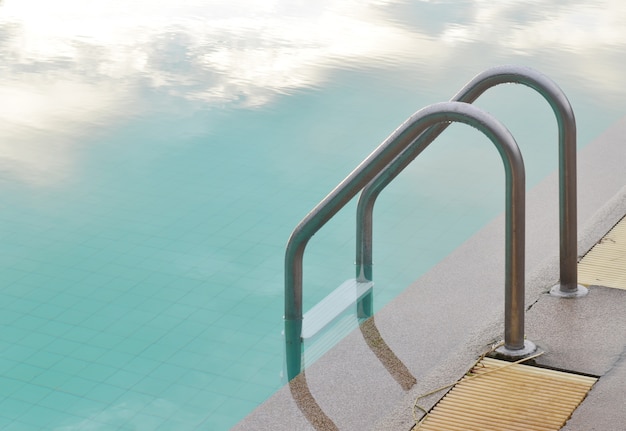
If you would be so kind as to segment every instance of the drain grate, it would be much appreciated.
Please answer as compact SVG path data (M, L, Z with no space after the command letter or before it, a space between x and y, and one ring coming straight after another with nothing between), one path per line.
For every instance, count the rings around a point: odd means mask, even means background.
M596 381L596 378L545 369L488 358L484 358L472 370L472 374L463 378L444 396L428 415L414 430L427 431L491 431L509 431L558 430L562 427Z
M578 279L580 283L587 285L597 285L615 288L626 289L626 218L623 218L620 222L607 233L583 258L578 265Z

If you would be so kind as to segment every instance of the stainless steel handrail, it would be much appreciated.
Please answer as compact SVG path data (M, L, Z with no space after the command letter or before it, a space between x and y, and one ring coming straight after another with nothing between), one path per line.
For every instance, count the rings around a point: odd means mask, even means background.
M553 109L558 125L559 171L560 252L560 283L552 288L552 295L570 297L582 296L587 293L587 289L577 283L577 245L576 160L576 125L573 110L566 96L556 83L541 73L531 68L519 66L498 66L487 70L477 75L453 97L452 101L472 103L489 88L504 83L515 83L522 84L534 89L542 95ZM372 236L373 210L376 198L383 189L449 125L439 124L425 131L417 138L417 142L401 154L364 188L359 198L357 209L356 272L357 280L372 280L373 250ZM371 294L361 300L360 309L364 315L371 314L372 306Z
M300 373L302 358L302 323L303 317L302 302L303 254L309 239L335 214L370 181L377 175L386 175L386 167L404 150L415 146L417 138L430 127L440 123L459 122L475 127L493 142L501 156L505 170L506 205L505 226L506 250L505 277L505 323L504 348L508 351L519 352L531 349L533 344L524 340L525 200L525 173L522 156L512 135L499 121L487 113L469 104L458 102L444 102L427 107L415 113L398 128L304 218L293 231L287 244L285 256L285 337L287 375L290 380Z

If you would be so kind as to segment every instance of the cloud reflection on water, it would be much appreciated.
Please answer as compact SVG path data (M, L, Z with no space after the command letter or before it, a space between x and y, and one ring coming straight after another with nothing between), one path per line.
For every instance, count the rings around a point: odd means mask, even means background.
M626 35L623 25L626 9L614 1L548 6L543 2L488 2L481 0L466 2L418 2L411 5L404 2L376 0L356 3L349 0L338 0L312 3L285 1L190 1L184 2L135 0L106 2L63 0L53 2L13 0L2 5L0 49L5 60L1 85L7 85L6 75L20 73L20 80L26 84L37 77L24 72L64 74L57 79L81 81L88 85L99 85L101 80L114 79L121 85L146 84L189 99L259 107L279 94L295 89L323 84L330 68L369 65L387 67L391 64L421 62L440 64L442 60L454 61L454 50L467 50L469 44L485 44L524 55L547 48L582 52L604 46L621 45ZM426 15L419 21L440 23L430 28L401 24L409 9L414 16Z
M106 122L142 105L139 91L145 87L208 106L261 107L278 96L299 89L324 85L333 68L368 67L386 68L411 63L430 70L430 76L451 68L468 55L492 56L496 59L529 56L543 49L577 54L576 63L591 84L602 88L622 75L612 55L598 56L598 50L624 45L626 9L618 0L590 1L550 5L537 1L429 1L413 2L373 0L358 3L351 0L330 0L315 2L284 0L263 1L133 0L102 2L79 0L8 0L0 4L0 54L5 61L0 66L0 95L4 101L0 110L0 154L8 154L28 164L29 154L20 155L8 138L16 132L6 124L45 130L80 130L87 124ZM581 55L594 57L596 61L581 60Z

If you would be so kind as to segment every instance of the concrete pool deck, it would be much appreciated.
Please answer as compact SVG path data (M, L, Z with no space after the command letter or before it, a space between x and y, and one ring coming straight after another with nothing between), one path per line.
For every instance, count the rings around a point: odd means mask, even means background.
M232 429L237 430L409 430L414 424L412 411L415 398L431 390L459 379L489 347L503 337L504 217L500 216L472 237L380 311L364 330L356 330L306 370L306 378L302 376L283 388ZM596 375L601 378L563 429L568 430L621 430L626 420L624 381L626 374L626 291L592 286L588 296L576 299L555 298L545 293L558 281L558 195L557 176L555 172L527 193L526 250L526 335L546 353L537 359L537 363L566 370ZM578 194L579 256L584 255L626 212L626 116L578 153ZM429 408L441 397L442 393L421 400L422 405Z

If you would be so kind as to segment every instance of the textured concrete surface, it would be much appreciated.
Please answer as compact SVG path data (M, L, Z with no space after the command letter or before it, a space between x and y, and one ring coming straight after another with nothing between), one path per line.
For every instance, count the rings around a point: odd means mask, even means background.
M623 384L626 380L626 301L626 290L592 286L587 296L579 299L569 299L557 298L546 295L540 298L527 314L529 325L527 333L534 339L545 353L537 359L537 364L593 375L600 378L564 429L569 431L610 430L618 431L626 429L626 389Z
M282 389L236 426L234 430L408 430L413 426L412 409L416 397L444 384L457 380L491 344L501 339L503 332L504 228L502 215L480 231L378 313L368 329L353 332L307 370L306 374ZM556 172L527 194L526 305L530 308L526 317L526 334L548 352L541 359L544 364L603 376L581 408L581 413L588 403L602 403L607 390L615 390L608 396L623 406L624 394L620 393L618 381L624 377L624 318L617 315L624 309L623 292L616 293L603 288L592 288L589 296L581 299L562 299L549 297L546 293L558 279L558 187ZM579 254L583 254L626 213L626 117L578 153L578 198ZM621 425L590 428L573 422L582 414L577 412L567 429L626 429ZM420 401L429 408L442 394ZM590 335L583 337L582 332L591 328Z
M585 400L573 414L571 418L561 430L565 431L620 431L626 428L626 400L624 384L626 380L626 352L622 351L621 355L615 361L609 371L602 376L592 389Z
M601 377L611 370L626 348L626 290L592 286L587 297L571 300L543 295L527 313L527 336L532 338L545 353L537 359L537 363L544 365Z

